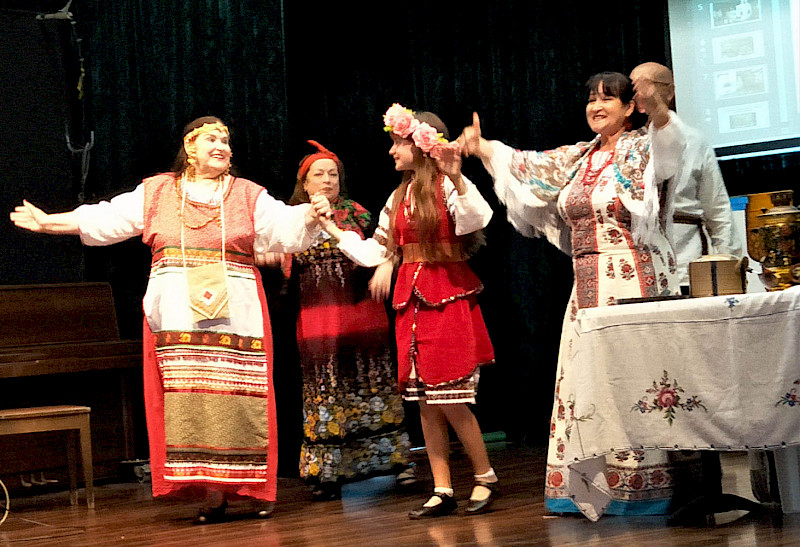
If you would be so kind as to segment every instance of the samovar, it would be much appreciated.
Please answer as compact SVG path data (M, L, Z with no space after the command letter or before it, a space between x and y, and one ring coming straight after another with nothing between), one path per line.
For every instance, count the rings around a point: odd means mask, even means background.
M800 283L800 210L792 205L793 194L791 190L749 195L747 214L748 250L750 256L762 264L761 280L770 291L782 290ZM768 198L771 208L765 205Z

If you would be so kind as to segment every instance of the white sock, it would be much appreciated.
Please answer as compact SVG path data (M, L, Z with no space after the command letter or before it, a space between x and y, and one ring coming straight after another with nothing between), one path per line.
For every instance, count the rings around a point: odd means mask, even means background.
M443 494L453 498L454 492L453 488L438 487L434 487L434 493L439 494ZM424 505L424 507L433 507L443 502L440 497L433 495Z
M481 482L490 484L498 482L498 477L497 477L493 468L489 468L491 469L487 472L479 475L474 475L475 481L477 482Z
M477 501L482 501L488 498L491 494L491 490L485 486L482 486L481 483L488 484L493 484L498 482L498 479L492 467L488 472L478 475L473 475L477 484L473 488L470 498L470 500Z

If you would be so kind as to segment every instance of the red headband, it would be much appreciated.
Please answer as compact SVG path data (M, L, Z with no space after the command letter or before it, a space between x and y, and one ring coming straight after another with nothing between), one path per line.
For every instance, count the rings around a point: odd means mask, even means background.
M322 159L332 159L338 166L340 163L338 156L314 140L308 140L307 142L318 149L319 151L308 156L300 163L299 170L299 179L305 179L311 165L316 161Z

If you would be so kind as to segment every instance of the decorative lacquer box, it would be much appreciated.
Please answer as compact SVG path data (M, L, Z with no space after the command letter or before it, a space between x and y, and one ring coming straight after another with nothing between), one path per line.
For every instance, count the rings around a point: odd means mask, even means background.
M729 255L706 255L690 263L688 268L690 280L690 292L692 297L699 297L745 293L747 284L746 275L748 264L748 257L740 258Z

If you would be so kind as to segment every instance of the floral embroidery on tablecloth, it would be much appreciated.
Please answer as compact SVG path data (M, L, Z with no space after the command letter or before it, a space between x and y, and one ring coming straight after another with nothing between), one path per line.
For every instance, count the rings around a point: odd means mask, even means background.
M785 405L792 407L796 406L800 406L800 397L798 399L797 388L791 388L787 393L786 392L774 406ZM793 382L794 385L800 385L800 379L798 379Z
M647 395L641 399L632 407L631 411L638 410L642 414L656 411L665 412L665 417L671 426L676 416L676 408L690 412L697 408L701 408L707 412L707 408L703 405L701 401L697 396L689 397L684 402L680 394L685 392L683 388L678 385L677 379L673 379L670 383L668 371L664 370L662 379L659 381L653 381L653 386L645 391L652 395L652 402L648 402L649 398Z
M592 404L590 409L586 414L579 416L575 416L575 409L576 403L574 398L574 394L571 394L567 401L567 407L569 410L569 414L566 420L565 435L567 440L570 440L572 430L576 423L587 421L593 418L596 408Z
M613 245L619 245L623 242L623 238L624 238L623 234L619 229L615 228L610 228L605 232L604 239Z
M733 297L728 297L725 301L726 305L731 309L735 307L736 305L740 303L740 302L737 298Z
M613 263L613 259L610 255L608 258L607 256L606 273L606 277L609 279L613 279L616 277Z
M612 492L612 497L621 501L639 501L647 499L652 491L670 488L674 485L674 478L668 468L664 466L658 466L650 468L625 468L611 465L607 470L606 475L608 485Z
M669 288L669 280L664 272L659 273L659 288L661 292L667 291Z
M644 450L638 449L631 450L622 450L615 453L614 456L617 461L624 462L630 459L631 460L636 462L640 462L644 461L645 457Z
M668 263L670 273L675 274L677 271L677 263L674 255L670 252L667 253Z

